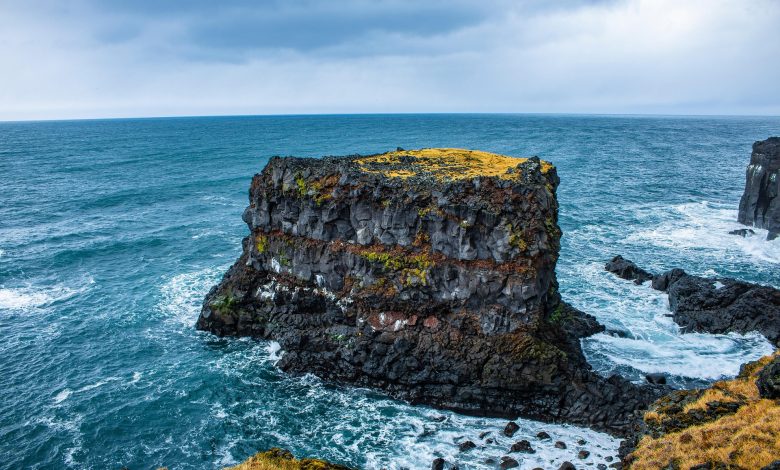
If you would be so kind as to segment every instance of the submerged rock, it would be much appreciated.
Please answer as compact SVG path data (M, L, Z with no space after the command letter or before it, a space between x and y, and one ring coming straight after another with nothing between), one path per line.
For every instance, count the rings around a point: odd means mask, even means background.
M632 261L625 259L621 256L617 255L605 265L605 270L609 271L626 280L633 280L635 283L640 284L653 278L652 274L639 267Z
M766 286L744 282L729 278L706 278L687 274L681 269L674 269L665 273L653 276L651 285L655 289L667 292L673 320L686 332L725 333L734 332L743 334L754 331L759 332L775 345L780 345L780 290ZM622 260L632 264L629 260Z
M505 427L503 432L505 436L512 437L519 429L519 425L513 421L510 421Z
M639 387L617 376L607 379L589 370L578 339L603 329L593 318L566 304L558 294L555 270L560 241L556 189L559 181L554 166L537 158L521 159L482 152L451 149L427 149L419 151L398 151L380 155L314 159L273 158L250 186L250 203L243 215L251 233L243 242L243 254L206 297L197 327L221 335L239 335L278 340L284 353L277 366L291 373L313 373L325 379L382 389L396 397L472 414L565 421L617 433L624 432L637 411L658 395L652 387Z
M769 240L776 238L780 232L780 185L780 137L771 137L767 140L754 142L750 162L746 171L746 183L744 193L740 201L738 219L740 223L757 227L767 229Z
M751 229L738 229L730 231L727 234L740 236L744 238L750 235L750 236L755 235L755 231Z

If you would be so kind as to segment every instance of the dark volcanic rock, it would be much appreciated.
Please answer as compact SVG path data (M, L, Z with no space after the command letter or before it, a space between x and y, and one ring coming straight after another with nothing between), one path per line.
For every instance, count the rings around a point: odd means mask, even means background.
M766 366L762 369L757 378L756 383L760 396L767 399L776 399L780 398L780 356L777 356Z
M522 440L514 443L511 447L511 452L532 453L536 452L532 447L528 440Z
M459 444L459 449L461 452L465 452L475 448L477 447L475 443L469 440L468 440Z
M506 456L505 456L501 458L501 461L499 467L502 470L519 467L519 465L518 461L510 457Z
M431 470L444 470L445 465L446 461L442 458L435 458L431 465Z
M755 231L751 229L738 229L727 232L730 233L728 234L740 236L744 238L748 236L749 235L755 235Z
M567 462L562 463L558 469L559 470L576 470L576 468L571 462L565 461Z
M780 345L780 290L770 287L744 282L729 278L707 278L690 275L681 269L677 268L652 277L652 288L667 292L673 320L687 332L726 333L730 332L745 333L756 331L762 334L775 345ZM623 262L633 264L629 261L621 258Z
M704 278L685 274L667 288L670 307L673 313L673 319L686 331L717 333L726 333L730 332L745 333L757 330L775 345L780 345L780 291L773 288L739 281L727 278Z
M567 448L566 444L562 441L556 441L554 445L557 448L561 449L565 449Z
M622 278L628 280L634 280L638 285L653 278L652 274L639 267L632 261L625 259L622 256L618 255L605 265L606 270L613 273Z
M537 434L537 438L542 440L546 440L551 439L551 437L547 432L543 431L542 431Z
M652 384L662 385L666 384L666 377L664 374L658 373L650 373L645 376L645 377L648 382Z
M519 425L513 421L510 421L505 427L503 432L505 436L512 437L519 429Z
M766 140L754 142L750 163L747 168L745 191L740 201L738 219L740 223L766 229L769 231L768 236L770 240L778 236L780 232L780 199L778 195L780 191L780 137L772 137Z
M555 270L561 233L557 224L556 169L546 162L455 150L426 150L385 154L376 156L311 159L275 158L251 181L249 204L242 217L250 229L241 256L206 297L197 327L221 335L238 335L277 340L285 353L277 365L290 373L313 373L325 379L381 389L398 398L472 414L565 421L617 433L623 432L639 410L659 394L651 387L639 387L617 376L607 379L591 371L582 352L578 338L602 329L592 318L567 305L558 294Z

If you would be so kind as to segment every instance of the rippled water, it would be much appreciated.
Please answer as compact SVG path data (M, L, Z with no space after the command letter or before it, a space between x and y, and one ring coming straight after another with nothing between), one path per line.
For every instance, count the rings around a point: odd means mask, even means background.
M460 456L456 444L490 430L495 438L505 421L468 417L399 403L374 392L326 385L313 377L288 377L273 367L278 350L271 344L243 339L220 339L193 329L202 296L237 256L246 227L240 219L250 179L273 154L311 156L378 152L399 147L450 146L476 148L515 155L538 155L557 164L562 181L559 193L564 238L558 275L565 298L611 327L629 332L627 339L598 334L583 343L590 360L601 373L618 371L638 381L646 371L673 373L676 385L696 384L736 373L739 364L772 350L759 336L680 334L666 316L665 295L615 278L601 269L610 256L621 254L656 272L678 266L697 274L719 274L780 287L780 239L766 243L762 234L745 240L731 235L752 141L780 134L779 118L682 118L573 116L413 115L207 118L20 123L0 123L0 468L151 468L165 464L177 469L214 468L242 460L259 449L280 445L300 455L319 456L362 468L427 468L434 457L457 458L465 468L488 468L483 460L502 456L514 440L528 438L539 452L523 459L522 468L555 467L582 448L592 451L591 465L616 453L616 440L585 429L523 421L515 439L503 438ZM534 437L542 429L570 445L562 451Z

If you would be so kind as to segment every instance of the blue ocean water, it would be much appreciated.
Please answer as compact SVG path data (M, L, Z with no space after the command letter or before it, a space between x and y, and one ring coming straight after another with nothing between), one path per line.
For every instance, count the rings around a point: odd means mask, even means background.
M484 458L505 455L509 438L459 456L456 443L504 427L501 420L467 417L397 402L375 392L328 385L311 376L290 378L273 367L277 345L244 339L220 339L193 329L203 296L238 255L246 228L241 219L251 177L273 155L315 156L381 152L392 149L441 146L475 148L518 156L536 155L556 163L562 181L559 191L563 240L558 272L563 297L611 327L631 333L627 339L598 334L582 344L596 369L606 374L618 371L638 381L646 371L673 373L676 385L701 383L737 373L738 365L772 350L759 336L679 334L667 317L664 295L617 279L602 270L606 260L619 253L656 272L678 266L696 274L719 274L780 287L780 240L766 242L762 233L746 239L731 236L752 142L780 133L780 118L483 115L229 117L0 123L0 468L152 469L166 464L173 469L220 468L270 446L284 446L301 456L318 456L362 468L427 468L434 457L458 458L465 468L487 468ZM582 428L520 421L522 428L515 438L530 438L539 452L525 457L523 467L555 467L587 447L590 465L616 453L617 440ZM568 451L532 440L540 429L570 443Z

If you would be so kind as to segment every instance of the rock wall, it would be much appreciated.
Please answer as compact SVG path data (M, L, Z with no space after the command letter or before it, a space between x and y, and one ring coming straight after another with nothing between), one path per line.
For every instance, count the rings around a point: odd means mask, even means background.
M482 152L451 149L400 150L388 154L317 159L275 158L251 182L250 203L243 216L252 234L244 240L242 256L206 298L197 327L221 335L244 335L277 340L285 352L278 365L287 372L311 372L326 379L383 389L396 397L469 413L575 422L620 434L633 422L635 410L649 403L658 391L637 387L618 377L606 379L590 371L580 348L579 338L603 329L593 318L565 304L558 293L555 271L561 233L557 223L556 189L559 182L554 166L537 159L520 159Z
M780 233L780 199L778 195L780 191L780 137L771 137L767 140L754 142L750 163L747 168L745 190L739 205L738 221L743 224L755 226L769 230L768 239L775 239Z

